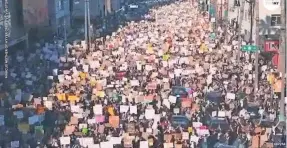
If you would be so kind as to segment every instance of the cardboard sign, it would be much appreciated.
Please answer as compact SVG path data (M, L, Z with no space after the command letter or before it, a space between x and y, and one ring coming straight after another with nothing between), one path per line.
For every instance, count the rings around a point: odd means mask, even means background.
M184 108L191 108L192 103L192 99L188 98L181 98L181 107Z
M119 128L119 116L109 116L109 123L111 126L111 127L115 128Z

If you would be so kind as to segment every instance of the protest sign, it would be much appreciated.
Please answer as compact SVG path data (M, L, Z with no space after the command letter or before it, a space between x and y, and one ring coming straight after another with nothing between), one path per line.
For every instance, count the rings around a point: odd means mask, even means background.
M148 141L140 141L140 148L149 148Z
M121 105L120 108L120 113L124 113L128 112L129 108L129 106L127 105Z
M130 114L137 114L137 106L130 106Z
M227 100L228 99L234 100L235 98L235 94L233 93L227 93L226 96Z
M60 141L61 145L66 145L70 144L70 137L60 137Z
M154 118L155 114L155 110L152 108L148 108L150 109L146 109L145 112L145 118L149 120Z
M86 147L90 145L93 145L94 143L94 139L91 137L86 137L84 138L77 138L81 146Z
M93 108L94 114L97 115L102 115L103 108L101 104L96 104Z
M110 137L109 142L110 142L114 145L121 144L122 138L123 137Z
M109 124L114 128L118 128L119 126L119 116L109 116Z
M169 98L168 98L171 104L172 103L176 103L176 98L177 100L176 96L169 96Z
M78 118L74 116L72 116L70 120L69 125L74 125L78 124Z
M164 143L164 148L174 148L173 143Z
M105 116L101 115L96 115L95 117L96 123L101 123L105 121Z
M189 133L187 132L182 132L182 139L184 140L188 140L189 138Z
M71 135L75 130L75 126L73 125L69 125L71 126L66 126L64 131L64 135Z
M19 148L20 146L19 141L11 141L11 148Z
M109 141L107 142L100 142L100 147L103 148L113 148L113 144Z

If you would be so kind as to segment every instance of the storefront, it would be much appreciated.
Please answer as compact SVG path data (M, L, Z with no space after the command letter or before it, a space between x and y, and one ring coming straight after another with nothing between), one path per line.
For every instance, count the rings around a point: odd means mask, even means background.
M278 66L279 56L279 40L265 40L264 43L264 51L266 52L275 53L272 59L272 63L274 66Z

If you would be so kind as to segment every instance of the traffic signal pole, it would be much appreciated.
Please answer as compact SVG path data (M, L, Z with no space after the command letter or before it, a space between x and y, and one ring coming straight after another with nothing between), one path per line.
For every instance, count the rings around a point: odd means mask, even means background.
M238 24L239 26L237 30L237 32L239 36L239 45L237 50L235 51L237 52L236 55L237 61L239 61L240 57L240 50L242 45L243 39L241 35L242 25L244 13L245 0L242 0L238 3L240 3L240 16Z

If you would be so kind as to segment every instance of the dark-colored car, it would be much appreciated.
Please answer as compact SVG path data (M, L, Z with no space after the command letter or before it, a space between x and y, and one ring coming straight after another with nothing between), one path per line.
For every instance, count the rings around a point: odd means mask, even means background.
M211 117L209 121L208 122L208 126L211 131L218 130L216 129L221 129L223 131L228 131L230 126L229 125L228 120L226 118L216 117Z
M191 121L185 116L181 115L174 115L173 117L172 115L171 122L172 122L172 126L176 127L179 126L184 127L188 127Z
M173 87L172 88L171 95L175 96L179 96L181 98L187 98L188 97L188 93L184 87L179 86L175 86Z

